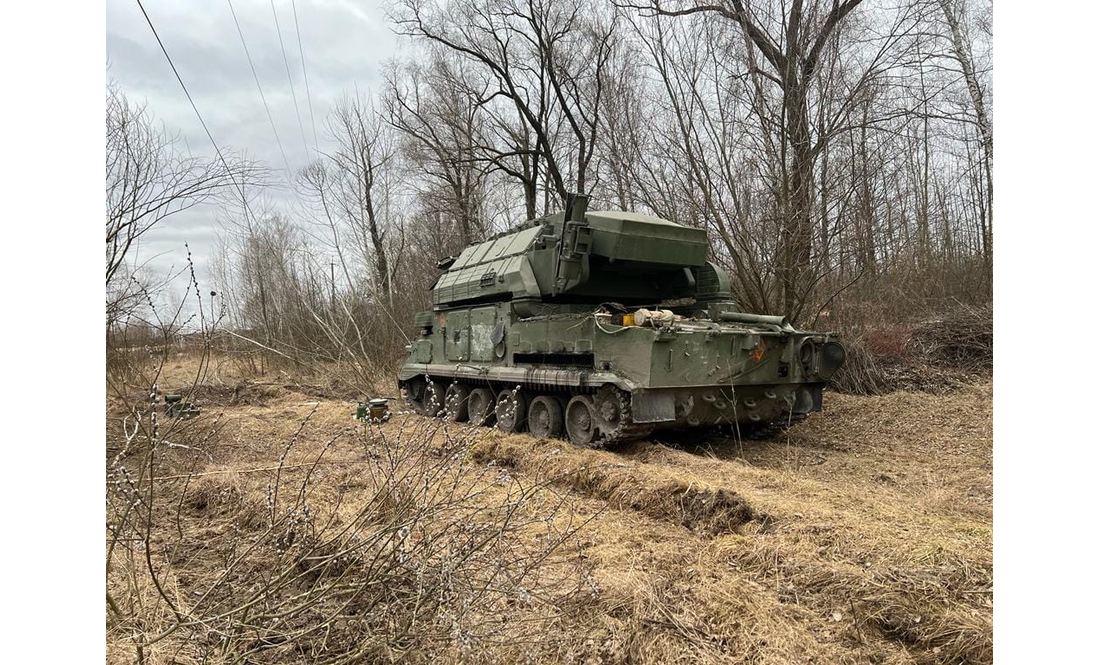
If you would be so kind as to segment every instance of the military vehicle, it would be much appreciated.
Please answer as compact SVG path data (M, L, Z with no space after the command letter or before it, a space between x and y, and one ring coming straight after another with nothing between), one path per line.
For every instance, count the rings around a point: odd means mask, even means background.
M795 330L785 317L743 313L731 293L729 276L709 260L706 231L630 211L587 211L587 196L571 194L564 212L520 225L439 262L440 274L432 287L432 309L414 316L418 336L407 348L409 355L398 376L405 400L416 412L546 437L566 435L576 445L594 447L645 436L657 429L726 425L740 432L777 421L786 422L821 408L823 386L843 363L846 353L834 334Z

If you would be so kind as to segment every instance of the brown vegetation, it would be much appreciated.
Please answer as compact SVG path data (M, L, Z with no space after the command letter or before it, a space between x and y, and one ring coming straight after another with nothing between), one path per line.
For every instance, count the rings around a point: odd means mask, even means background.
M858 394L883 394L900 390L939 393L955 390L974 381L976 377L991 377L993 369L993 314L991 305L968 306L957 304L941 316L909 324L899 323L856 330L843 338L847 354L845 364L831 382L833 388L842 392Z
M300 391L297 384L270 377L227 390L199 389L193 398L204 411L197 419L161 420L157 443L149 449L147 407L113 398L108 401L108 661L193 662L341 662L347 660L597 662L816 662L947 663L992 661L992 540L991 387L976 383L942 396L901 392L876 398L829 394L825 410L771 439L739 442L713 434L666 445L653 440L606 452L400 414L381 427L352 421L353 403ZM186 390L194 371L194 358L178 357L161 374L163 390Z

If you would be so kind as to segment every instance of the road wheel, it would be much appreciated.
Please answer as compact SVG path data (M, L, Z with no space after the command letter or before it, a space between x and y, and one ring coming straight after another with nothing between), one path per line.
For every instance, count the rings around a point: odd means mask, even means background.
M495 402L494 397L492 392L485 388L476 388L471 391L467 400L468 416L469 422L475 425L491 425L495 415L494 410Z
M597 431L597 420L595 406L591 397L587 395L577 395L570 400L567 407L565 417L565 425L570 440L576 445L586 447L594 447Z
M522 390L502 390L497 397L495 410L498 428L503 431L513 433L522 431L527 423L527 398Z
M557 398L552 396L540 396L533 399L528 409L528 426L531 433L539 438L554 438L560 436L563 428L563 407Z
M455 422L464 422L469 418L468 405L468 400L470 392L469 387L456 383L452 383L447 389L445 395L445 417L449 420Z

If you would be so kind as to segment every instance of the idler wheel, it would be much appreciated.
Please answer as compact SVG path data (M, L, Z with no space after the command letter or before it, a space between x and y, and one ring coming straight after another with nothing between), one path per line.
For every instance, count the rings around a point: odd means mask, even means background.
M485 388L474 388L469 394L467 401L468 416L469 422L475 425L490 425L495 417L495 400L492 392Z
M560 436L563 428L563 408L558 398L544 395L533 399L528 409L528 426L531 433L537 437L544 438L552 438Z
M467 421L469 417L468 402L470 391L468 387L457 383L453 383L446 389L445 400L445 418L454 422L463 422Z
M576 445L586 447L594 447L597 431L597 420L596 409L593 399L587 395L577 395L570 400L567 407L565 417L566 429L570 440Z
M497 395L495 411L498 428L503 431L511 433L521 432L527 423L527 399L522 390L503 390Z

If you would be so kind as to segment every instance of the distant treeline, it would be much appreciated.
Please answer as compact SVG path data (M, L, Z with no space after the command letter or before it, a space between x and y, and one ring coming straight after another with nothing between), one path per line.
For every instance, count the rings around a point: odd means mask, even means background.
M801 325L852 332L907 323L956 306L988 303L992 290L992 5L962 0L728 2L705 6L682 2L624 2L457 0L446 3L400 0L389 13L411 54L387 67L385 80L367 95L348 93L325 123L328 144L319 159L296 174L294 206L263 206L268 178L261 167L241 160L184 160L169 139L135 153L131 136L156 135L147 116L115 88L108 91L108 288L116 326L148 303L126 269L128 196L146 186L177 197L176 208L219 194L228 229L216 266L217 307L206 316L258 336L257 342L292 357L365 358L382 367L399 357L415 311L427 308L437 260L518 222L560 210L568 191L588 192L594 209L632 209L709 230L714 260L730 271L736 296L748 311L788 314ZM170 205L139 219L157 221L174 210ZM131 183L135 173L156 176ZM143 160L159 168L132 168Z

